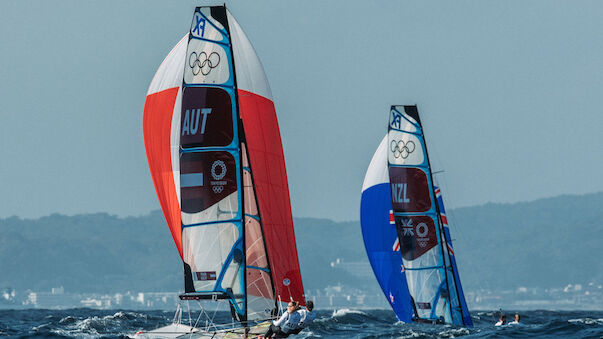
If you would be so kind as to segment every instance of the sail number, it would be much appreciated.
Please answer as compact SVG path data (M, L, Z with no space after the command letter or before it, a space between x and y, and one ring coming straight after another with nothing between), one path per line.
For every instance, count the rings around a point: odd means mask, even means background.
M394 203L410 203L410 199L407 196L407 184L405 183L394 183L396 184L391 184L391 187L392 199Z
M206 124L207 120L207 115L211 114L212 110L211 108L205 108L199 109L186 110L182 128L181 136L188 135L196 135L199 130L199 124L200 116L203 115L203 120L202 118L200 133L203 134L205 133Z
M193 34L203 37L204 35L205 28L206 24L206 20L199 14L198 13L195 17L195 26L193 30Z

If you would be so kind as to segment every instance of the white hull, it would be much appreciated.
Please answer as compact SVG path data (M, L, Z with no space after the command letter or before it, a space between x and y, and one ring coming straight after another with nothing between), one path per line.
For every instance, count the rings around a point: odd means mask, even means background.
M244 338L245 328L233 328L211 331L197 328L182 324L174 323L173 324L150 331L146 332L142 331L137 332L133 337L138 339L165 338L202 338L225 339ZM265 333L270 323L268 321L249 328L247 338L254 338Z

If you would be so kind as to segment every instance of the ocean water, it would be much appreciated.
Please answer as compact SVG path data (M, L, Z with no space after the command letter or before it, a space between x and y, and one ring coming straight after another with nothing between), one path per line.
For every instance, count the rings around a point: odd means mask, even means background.
M392 312L385 310L364 310L340 309L338 310L319 310L317 319L310 329L300 334L297 338L498 338L603 338L603 311L594 312L578 311L520 311L524 324L520 326L511 325L503 327L493 327L498 311L476 311L471 313L476 327L468 328L442 325L408 324L397 322ZM125 338L139 330L149 330L171 323L173 312L155 311L132 311L77 309L59 310L33 310L0 310L0 335L15 338ZM227 312L219 312L216 318L224 321L230 318ZM506 316L510 317L514 312L508 311ZM192 318L196 319L198 313L193 313Z

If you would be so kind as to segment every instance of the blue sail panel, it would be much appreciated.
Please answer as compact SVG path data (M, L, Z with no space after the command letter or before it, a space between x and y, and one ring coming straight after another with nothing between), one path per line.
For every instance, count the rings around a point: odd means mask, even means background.
M370 187L362 193L361 204L361 224L365 247L371 266L383 292L399 320L405 322L412 322L413 311L401 259L395 225L390 223L391 202L389 185L385 183Z
M365 178L361 200L361 225L364 242L368 258L376 278L388 302L399 320L405 322L411 322L413 314L412 306L400 255L398 239L392 210L391 193L387 176L387 154L386 149L387 137L385 137L376 151Z

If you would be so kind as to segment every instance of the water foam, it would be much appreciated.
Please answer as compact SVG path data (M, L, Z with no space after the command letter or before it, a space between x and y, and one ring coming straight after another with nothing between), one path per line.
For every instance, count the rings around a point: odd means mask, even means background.
M342 317L351 314L362 315L367 316L367 314L359 310L344 308L342 309L334 310L332 316L332 318L338 317Z
M579 318L577 319L571 319L567 321L570 323L576 323L588 325L602 325L603 323L603 318L596 319L590 318Z

